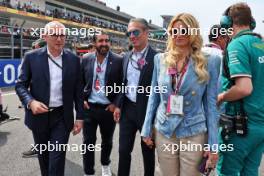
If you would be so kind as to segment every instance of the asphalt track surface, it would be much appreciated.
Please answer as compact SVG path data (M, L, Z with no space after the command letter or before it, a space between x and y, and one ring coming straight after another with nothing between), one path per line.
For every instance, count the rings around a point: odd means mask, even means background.
M0 176L40 176L40 172L37 157L29 158L22 158L21 153L29 149L31 144L33 144L33 140L31 132L24 124L24 110L17 107L21 104L18 99L13 90L3 91L3 97L4 107L8 104L8 113L13 116L20 117L20 119L8 122L0 125ZM82 155L79 153L82 151L69 151L66 156L65 175L68 176L80 176L84 175L82 167ZM131 170L131 176L143 176L143 164L140 145L140 137L138 132L135 143L134 150L132 155ZM114 140L113 149L111 157L112 162L111 163L112 172L116 175L117 171L118 161L118 139L119 127L117 124L114 136ZM96 152L96 165L95 167L97 176L101 176L100 152ZM76 136L70 136L69 144L82 144L82 135L80 134ZM261 176L264 176L264 158L260 169ZM100 143L100 138L99 131L98 129L97 143ZM158 176L158 170L156 167L156 175Z

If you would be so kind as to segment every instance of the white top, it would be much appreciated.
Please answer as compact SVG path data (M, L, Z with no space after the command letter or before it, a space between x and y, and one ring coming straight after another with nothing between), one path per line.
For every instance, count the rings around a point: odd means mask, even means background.
M126 94L127 98L133 102L136 102L137 94L137 89L139 81L140 75L140 70L135 68L137 68L137 61L142 58L144 57L144 60L146 56L148 51L147 52L148 44L142 51L138 52L133 51L131 58L129 58L129 61L127 69L127 92ZM132 60L134 61L131 61Z
M54 63L49 59L48 60L49 67L50 81L50 94L49 103L49 107L58 107L63 105L62 96L62 69L60 68ZM48 54L55 62L61 66L62 66L62 56L63 52L57 57L52 56L52 55L49 51L47 46L47 52Z

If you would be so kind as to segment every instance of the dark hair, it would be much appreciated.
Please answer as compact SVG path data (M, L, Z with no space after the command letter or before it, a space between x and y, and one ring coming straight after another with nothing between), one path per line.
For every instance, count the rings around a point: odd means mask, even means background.
M209 42L212 42L217 40L219 38L217 37L223 36L221 30L222 29L220 25L218 24L213 25L210 29L210 32L208 36Z
M101 29L101 33L99 34L94 34L92 40L95 44L96 43L97 37L97 36L104 35L108 35L110 39L110 37L109 34L106 32L102 30Z
M143 18L134 18L130 19L129 23L130 23L134 22L139 23L143 25L145 29L149 29L149 26L147 21Z
M229 16L232 18L233 24L241 26L246 25L250 25L252 18L251 10L249 6L245 3L237 3L233 5L232 5L229 10L228 15Z

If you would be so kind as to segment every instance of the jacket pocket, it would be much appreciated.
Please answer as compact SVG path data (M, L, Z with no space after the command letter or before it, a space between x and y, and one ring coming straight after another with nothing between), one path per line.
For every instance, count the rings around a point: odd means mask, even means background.
M186 118L184 120L184 126L187 127L192 126L196 124L198 124L202 122L206 121L206 119L203 113L200 113L192 117Z
M160 110L158 110L156 117L157 121L161 124L164 124L166 122L167 118L167 116L166 116L164 111Z

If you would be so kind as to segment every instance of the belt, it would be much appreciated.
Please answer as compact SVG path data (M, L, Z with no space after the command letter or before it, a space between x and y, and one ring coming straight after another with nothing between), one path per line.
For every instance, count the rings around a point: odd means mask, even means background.
M104 109L110 104L106 104L92 103L88 102L88 105L92 107L99 108L103 108Z
M63 106L58 106L60 107L50 107L48 108L49 112L51 112L59 110L63 110Z

